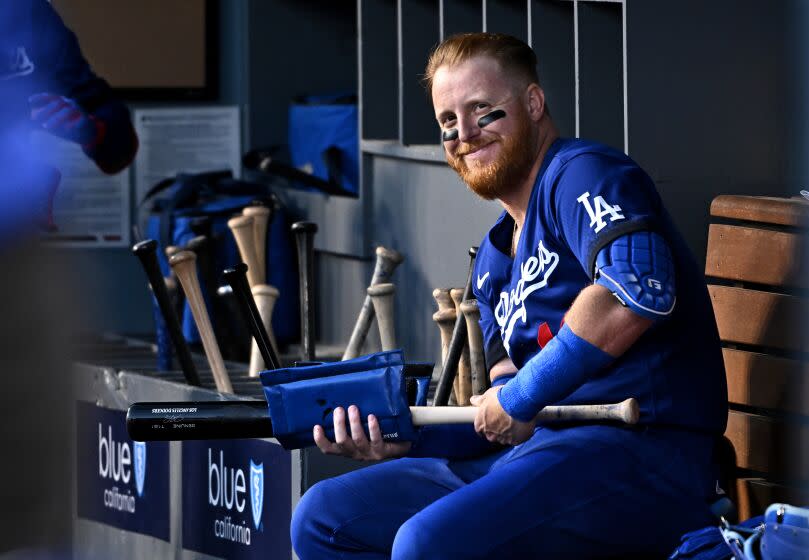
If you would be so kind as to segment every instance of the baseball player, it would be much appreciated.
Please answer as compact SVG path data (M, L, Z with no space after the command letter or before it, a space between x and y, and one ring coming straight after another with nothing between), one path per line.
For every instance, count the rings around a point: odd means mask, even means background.
M360 410L334 411L335 442L327 439L321 426L314 427L315 442L323 452L363 459L400 458L321 482L307 491L294 514L291 529L294 548L301 558L413 559L502 558L655 558L674 550L681 534L712 523L709 506L716 496L715 439L725 431L727 397L721 350L707 290L700 269L673 224L647 174L622 152L587 140L559 138L538 79L536 54L519 39L497 34L480 33L451 36L433 51L424 74L449 164L476 195L499 202L505 210L481 242L475 267L474 294L478 301L492 388L471 403L478 407L474 427L424 429L415 444L382 442L375 417L368 416L369 436L362 431ZM615 403L631 396L639 399L640 425L631 427L596 423L549 427L536 425L533 418L545 405Z
M30 130L39 129L80 145L85 153L105 173L115 173L126 167L136 155L138 140L131 124L128 108L114 97L108 84L93 73L82 54L76 37L64 24L47 0L0 0L0 171L0 234L9 233L33 220L42 225L53 226L50 215L52 199L61 178L59 171L44 165L29 143Z

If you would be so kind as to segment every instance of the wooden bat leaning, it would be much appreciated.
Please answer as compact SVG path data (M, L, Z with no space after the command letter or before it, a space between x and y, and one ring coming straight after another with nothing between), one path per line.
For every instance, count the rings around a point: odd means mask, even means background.
M433 320L439 327L441 339L441 363L443 364L446 360L448 350L454 325L457 317L457 310L451 297L449 288L435 288L432 293L438 307L438 311L433 316ZM453 391L450 396L448 404L453 405L458 404L459 390L458 384L459 376L456 376L453 385ZM451 324L450 321L449 309L455 311L451 316Z
M480 314L477 299L470 299L460 303L460 309L466 319L470 357L469 368L472 394L477 395L483 394L488 389L487 376L487 372L482 340L483 338L479 322L480 320Z
M193 315L202 341L204 350L211 368L218 392L233 393L233 389L218 346L203 298L196 272L196 255L190 251L180 251L169 258L169 263L180 281Z
M397 348L395 332L394 311L394 303L395 285L391 283L382 283L367 288L367 293L372 299L373 305L378 322L383 351L392 350Z
M263 206L250 206L243 209L243 216L252 218L254 241L254 251L256 259L256 268L255 273L257 285L266 284L266 242L268 225L271 213L271 209Z
M370 296L366 295L363 304L346 348L341 360L353 359L358 356L369 330L375 314L373 304ZM395 269L405 258L397 251L380 246L376 248L376 263L370 286L387 282Z
M246 216L239 216L229 219L227 224L234 236L243 262L248 266L247 275L250 287L263 283L259 270L255 247L255 236L253 228L253 218Z
M457 372L459 360L467 341L466 322L460 314L457 318L447 356L442 365L441 373L438 380L433 401L434 406L447 404ZM474 264L478 248L473 246L469 249L470 263L466 284L462 300L469 299L472 294L472 277L474 269Z
M127 428L130 438L136 441L169 441L203 439L219 439L264 438L273 437L272 425L265 400L234 400L230 401L189 402L150 402L136 403L130 406L127 415ZM549 423L583 421L612 421L635 425L639 419L639 409L637 401L632 397L620 403L599 405L551 406L542 409L535 419L539 423ZM450 424L473 423L477 408L471 407L410 407L413 425Z
M271 327L272 314L275 303L279 296L279 291L273 286L263 284L253 287L251 291L256 304L257 309L276 355L280 354ZM253 340L251 351L249 370L249 377L257 377L259 372L267 368L257 343Z
M467 318L467 340L462 351L458 364L458 369L456 377L457 397L458 404L462 406L468 406L470 403L470 397L474 394L480 394L475 392L473 369L474 364L471 350L472 331ZM466 315L462 307L464 289L460 288L454 288L449 292L454 303L457 315ZM486 374L484 368L483 372L484 380ZM479 326L475 325L479 331Z

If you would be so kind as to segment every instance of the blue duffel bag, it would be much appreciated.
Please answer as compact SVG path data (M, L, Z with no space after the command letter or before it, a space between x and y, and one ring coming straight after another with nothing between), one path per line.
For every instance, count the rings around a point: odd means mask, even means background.
M298 285L294 248L289 228L293 220L270 192L266 185L233 179L230 170L193 174L181 174L160 182L148 192L141 204L146 209L145 236L157 240L159 247L157 253L158 261L164 276L169 276L170 268L164 250L168 245L183 246L201 232L209 237L210 245L207 252L209 272L198 262L200 286L225 359L246 361L249 353L249 334L243 326L241 317L231 315L215 295L223 271L241 261L235 241L227 225L230 218L256 199L262 200L276 207L268 227L268 242L266 248L267 282L277 288L281 294L274 308L272 324L276 339L281 346L291 343L299 338ZM184 336L189 343L200 343L200 338L188 304L181 302L180 317Z

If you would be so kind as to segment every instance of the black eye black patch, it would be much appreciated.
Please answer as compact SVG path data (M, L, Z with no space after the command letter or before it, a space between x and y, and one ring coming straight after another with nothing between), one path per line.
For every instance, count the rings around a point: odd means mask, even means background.
M505 117L506 115L505 110L495 110L483 116L479 119L477 123L480 128L483 128L495 121Z
M442 140L445 142L456 140L458 137L458 130L454 128L453 129L449 129L442 132Z

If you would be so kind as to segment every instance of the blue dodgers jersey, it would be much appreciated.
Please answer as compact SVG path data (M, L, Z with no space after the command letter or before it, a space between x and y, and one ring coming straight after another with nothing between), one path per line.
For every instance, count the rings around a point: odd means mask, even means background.
M724 432L727 414L727 392L721 347L710 300L701 270L668 215L650 177L624 153L596 143L575 139L558 139L547 152L532 192L515 259L509 258L514 222L505 211L481 242L475 264L473 289L479 305L489 367L504 350L519 369L561 328L564 316L581 290L592 283L597 251L618 237L636 230L654 230L662 235L671 249L675 265L676 304L672 315L654 325L625 354L557 404L592 404L618 402L632 396L638 399L641 411L641 423L678 426L720 434Z

